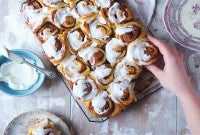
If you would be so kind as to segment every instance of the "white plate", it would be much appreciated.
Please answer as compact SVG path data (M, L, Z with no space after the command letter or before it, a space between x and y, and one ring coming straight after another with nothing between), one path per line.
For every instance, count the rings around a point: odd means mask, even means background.
M62 135L71 135L69 131L69 129L67 125L61 119L55 115L48 112L42 111L31 111L29 112L23 113L14 118L7 126L4 131L4 135L27 135L27 131L34 125L39 121L45 118L49 118L59 129L62 133Z

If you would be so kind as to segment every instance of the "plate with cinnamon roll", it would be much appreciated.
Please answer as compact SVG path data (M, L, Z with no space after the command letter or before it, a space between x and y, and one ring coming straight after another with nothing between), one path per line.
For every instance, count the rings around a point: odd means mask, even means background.
M21 11L24 19L27 25L33 32L41 43L44 52L54 66L57 68L74 99L85 108L85 112L95 118L109 118L114 116L124 110L132 104L141 99L137 97L137 93L136 88L137 84L137 80L141 78L140 76L143 71L143 66L151 64L157 61L159 51L146 37L146 31L139 21L134 20L134 15L126 5L126 2L121 0L28 0L23 3Z

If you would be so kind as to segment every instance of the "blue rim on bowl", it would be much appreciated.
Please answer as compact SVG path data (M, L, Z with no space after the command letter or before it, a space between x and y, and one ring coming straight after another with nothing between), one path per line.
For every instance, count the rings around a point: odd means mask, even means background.
M7 83L3 82L0 82L0 90L5 93L9 95L16 96L26 96L31 94L38 90L38 89L42 84L45 78L45 75L42 73L38 71L38 78L36 82L31 88L24 90L15 90L10 88ZM29 51L21 49L14 49L16 50L12 50L12 52L24 58L26 58L34 61L36 65L42 68L44 68L44 66L42 62L39 57L35 54ZM10 60L3 56L0 56L0 66L4 63L11 61L12 60Z

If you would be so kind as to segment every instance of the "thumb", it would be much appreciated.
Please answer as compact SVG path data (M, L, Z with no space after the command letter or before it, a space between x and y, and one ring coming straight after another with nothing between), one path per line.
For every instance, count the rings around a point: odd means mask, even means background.
M155 65L149 65L144 67L146 67L146 69L147 69L153 73L158 79L162 76L163 71L158 67Z

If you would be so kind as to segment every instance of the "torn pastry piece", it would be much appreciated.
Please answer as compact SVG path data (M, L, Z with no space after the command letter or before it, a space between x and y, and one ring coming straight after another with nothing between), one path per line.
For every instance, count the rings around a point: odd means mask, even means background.
M78 20L79 16L74 9L72 9L68 7L64 7L64 8L57 9L53 11L51 15L52 19L52 20L59 28L64 29L68 29L73 28L77 26L78 26Z
M26 23L31 29L33 31L37 31L38 28L40 28L40 26L44 23L47 18L49 14L49 12L43 8L42 9L42 5L38 2L34 0L35 1L28 0L27 1L23 3L21 10L22 15Z
M120 40L116 38L113 38L107 43L105 48L107 61L112 65L110 66L113 66L118 62L125 56L126 52L126 47L124 43Z
M73 8L75 8L77 12L80 16L80 22L81 20L84 21L89 20L91 18L95 15L98 14L99 11L98 11L97 7L92 1L88 0L79 0L79 1L75 3Z
M127 81L113 81L109 86L108 90L110 94L111 99L117 104L119 104L119 105L122 109L123 110L125 109L132 104L132 103L137 101L137 98L136 98L133 90L135 85L134 83L131 83Z
M65 0L38 0L41 4L42 2L42 4L50 9L54 8L63 7L67 5L64 1Z
M139 22L136 22L132 21L127 23L121 24L116 25L115 34L116 38L120 39L121 40L125 43L129 43L137 39L138 38L144 38L146 36L146 32Z
M104 17L104 19L106 19L109 24L109 26L113 27L117 24L123 23L128 21L132 19L132 14L130 10L122 3L124 2L115 2L111 7L107 9L103 9L100 11L100 15Z
M94 66L98 66L103 64L103 62L104 64L106 60L106 56L104 50L100 48L98 48L96 43L94 42L89 46L84 48L79 51L78 50L78 55L87 65Z
M42 47L45 53L48 57L50 61L51 61L53 65L58 65L60 63L69 56L69 51L66 44L64 43L64 39L62 35L58 35L54 36L50 36L46 42L42 44Z
M40 122L29 129L27 135L60 135L62 134L60 130L58 130L58 129L50 119L46 118L40 121Z
M54 24L49 21L45 21L47 22L43 23L43 25L41 25L41 27L35 32L36 36L41 43L43 43L47 41L50 36L54 36L60 33L60 29L55 26Z
M100 43L107 43L111 38L113 34L113 33L112 29L108 26L104 18L99 16L92 16L94 17L90 20L84 22L81 26L82 30L91 38L97 42Z
M94 67L94 69L91 73L92 78L95 80L99 89L107 89L108 84L113 81L114 78L113 71L112 67L108 64L104 64L96 67Z
M104 91L100 91L97 96L96 96L90 101L86 103L86 106L91 113L96 117L104 117L109 118L114 116L120 112L121 110L119 106L113 102L109 96L108 92L103 90Z
M91 44L91 40L86 36L88 35L85 35L81 29L82 28L77 27L79 28L72 29L64 32L64 35L63 33L67 46L68 44L69 50L72 54L77 54L77 53L79 50L88 46Z
M136 62L140 65L149 65L153 63L157 60L158 55L158 51L157 47L152 44L148 39L144 38L143 39L137 40L133 42L131 42L128 46L127 50L127 54L126 59L131 62L137 61Z
M142 67L138 65L136 64L138 63L128 61L125 59L123 60L117 64L115 68L114 73L115 80L122 81L126 81L131 82L132 80L137 78L142 71Z
M85 78L87 79L80 79L76 81L73 85L72 92L74 96L84 102L88 101L92 99L97 95L98 89L96 85L95 81L89 78Z
M109 8L114 0L91 0L94 1L97 6L97 7L104 8Z

